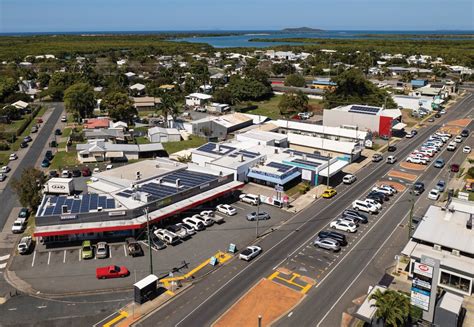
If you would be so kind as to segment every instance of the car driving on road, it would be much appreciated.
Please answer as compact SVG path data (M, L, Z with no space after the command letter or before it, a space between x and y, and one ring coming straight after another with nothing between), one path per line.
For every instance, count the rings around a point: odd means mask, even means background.
M248 246L247 248L242 251L239 255L239 259L247 261L249 261L261 253L262 251L261 247L257 246Z

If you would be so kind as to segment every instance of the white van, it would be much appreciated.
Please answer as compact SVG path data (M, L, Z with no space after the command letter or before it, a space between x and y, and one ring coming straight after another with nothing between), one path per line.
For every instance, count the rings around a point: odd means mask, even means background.
M193 229L197 231L201 231L205 229L205 227L204 223L200 220L190 217L183 219L183 222L189 224Z
M396 158L395 156L388 156L386 160L386 163L393 164L395 163L397 159Z

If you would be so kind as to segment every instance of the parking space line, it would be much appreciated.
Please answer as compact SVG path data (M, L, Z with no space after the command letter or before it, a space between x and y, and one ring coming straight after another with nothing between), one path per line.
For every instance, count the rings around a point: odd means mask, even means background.
M48 256L47 265L51 264L50 263L51 253L51 251L48 252Z
M128 256L125 244L123 244L124 254L126 256Z
M64 264L66 260L66 250L64 250L63 261Z
M36 251L34 251L33 254L32 263L31 265L33 268L34 264L36 255Z
M79 261L81 261L81 254L82 250L79 250Z

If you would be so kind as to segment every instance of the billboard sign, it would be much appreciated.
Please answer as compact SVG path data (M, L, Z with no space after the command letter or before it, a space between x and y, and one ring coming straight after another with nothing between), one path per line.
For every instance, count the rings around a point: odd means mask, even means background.
M412 287L411 292L411 304L424 310L427 311L429 310L430 296L430 292L425 291L417 288L416 287Z
M414 265L414 269L412 273L430 278L434 277L433 276L433 267L430 266L422 263L415 262Z

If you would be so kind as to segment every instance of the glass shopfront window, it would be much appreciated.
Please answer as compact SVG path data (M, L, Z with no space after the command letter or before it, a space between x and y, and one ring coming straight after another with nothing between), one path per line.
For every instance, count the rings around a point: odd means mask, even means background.
M467 293L470 293L471 282L470 280L450 273L443 271L441 271L441 273L440 284L443 285L457 289Z

